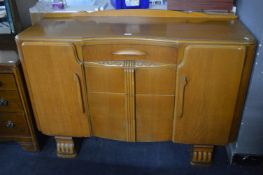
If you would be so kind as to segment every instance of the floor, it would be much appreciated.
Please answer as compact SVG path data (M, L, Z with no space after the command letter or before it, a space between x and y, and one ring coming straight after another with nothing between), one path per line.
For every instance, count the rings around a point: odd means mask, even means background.
M47 139L40 153L31 153L25 152L15 143L0 143L0 175L74 175L88 175L86 174L103 175L156 175L162 174L171 175L222 175L262 175L263 171L262 167L254 166L229 165L226 153L224 147L217 147L214 158L214 164L209 166L192 166L189 164L191 147L187 145L175 144L169 142L155 143L127 143L95 138L85 139L80 145L78 158L72 159L60 159L56 157L55 141L51 138Z

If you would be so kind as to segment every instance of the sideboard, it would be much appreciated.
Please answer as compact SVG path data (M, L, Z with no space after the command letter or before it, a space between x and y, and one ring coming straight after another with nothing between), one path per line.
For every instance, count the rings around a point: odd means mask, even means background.
M148 15L144 16L132 15L132 11L125 15L121 11L112 16L101 15L93 16L77 15L66 17L45 18L18 35L16 39L25 76L38 128L42 133L51 136L56 136L58 157L74 157L76 153L73 140L74 137L89 137L93 136L121 141L134 142L151 142L168 141L193 145L192 163L211 163L214 145L224 145L232 142L235 138L239 125L253 61L256 42L254 38L238 19L232 18L223 18L184 16L173 17L169 16L164 17Z

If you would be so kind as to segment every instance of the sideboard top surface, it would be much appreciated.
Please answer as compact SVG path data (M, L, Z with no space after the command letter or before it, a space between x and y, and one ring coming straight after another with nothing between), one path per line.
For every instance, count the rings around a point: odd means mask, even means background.
M136 38L136 39L168 41L176 42L197 41L232 43L245 44L254 44L255 40L253 36L238 19L227 20L195 19L179 19L171 17L172 18L146 17L118 17L83 17L61 18L50 18L44 19L21 33L17 37L18 40L70 40L81 41L85 40L105 38L132 39Z

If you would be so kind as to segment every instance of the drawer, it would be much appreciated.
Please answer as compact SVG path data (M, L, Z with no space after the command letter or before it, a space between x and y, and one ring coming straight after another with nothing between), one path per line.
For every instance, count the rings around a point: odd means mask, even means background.
M23 113L0 113L0 136L25 136L30 134L28 126Z
M176 47L166 46L146 45L130 44L99 44L95 45L87 45L83 46L83 53L84 61L89 62L103 61L128 60L146 60L161 63L172 64L176 64L177 56L177 49Z
M13 75L14 74L0 74L0 90L15 90L17 89L15 79Z
M162 141L167 141L171 140L172 136L173 123L174 115L174 96L168 96L146 95L136 95L136 140L139 142Z
M85 64L86 83L87 81L88 92L100 92L119 93L125 93L125 76L123 68L117 67L109 67L100 65L94 66L90 64L86 65Z
M22 112L23 110L23 109L18 92L16 91L0 91L0 112Z
M176 76L176 67L174 66L170 66L166 67L146 68L138 68L135 72L135 76L136 82L135 84L136 88L136 94L145 94L166 95L173 95L175 94Z
M98 93L88 93L89 105L89 111L91 119L91 123L92 127L93 135L99 137L111 139L122 140L126 140L127 138L127 127L126 104L126 95L124 94L120 94Z

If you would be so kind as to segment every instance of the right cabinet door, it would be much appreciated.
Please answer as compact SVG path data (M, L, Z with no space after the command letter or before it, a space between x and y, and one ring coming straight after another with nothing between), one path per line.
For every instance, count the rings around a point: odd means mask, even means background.
M237 98L245 60L246 51L245 47L239 46L209 45L192 45L185 48L184 55L178 66L177 75L175 106L175 114L173 140L176 142L192 144L207 144L222 145L228 143L231 126L235 111L236 102Z

